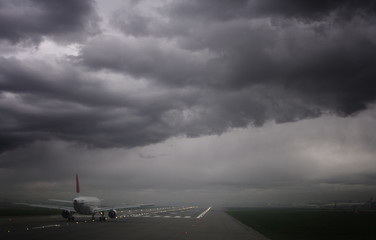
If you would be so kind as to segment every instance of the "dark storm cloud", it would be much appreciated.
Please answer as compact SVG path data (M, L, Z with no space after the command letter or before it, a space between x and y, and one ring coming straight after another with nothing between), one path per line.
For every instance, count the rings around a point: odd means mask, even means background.
M316 1L312 0L307 1L291 0L282 1L274 0L251 0L248 5L251 11L255 13L264 14L274 14L281 15L287 17L296 17L306 19L315 19L322 18L334 11L340 13L341 17L350 18L357 14L371 14L375 13L376 9L376 3L372 0L359 1L355 0L320 0Z
M177 1L165 9L160 9L163 17L170 16L170 21L159 21L143 15L139 15L145 20L142 29L137 29L138 25L126 26L137 12L131 11L131 16L127 16L127 11L115 14L116 20L114 24L129 35L176 39L180 47L194 51L209 50L213 57L208 60L204 70L195 71L191 69L188 76L183 71L180 77L172 82L170 79L144 68L143 75L150 74L161 82L185 83L186 84L201 85L237 91L257 85L284 88L286 92L295 95L309 105L313 104L324 110L328 110L344 115L348 115L363 109L371 102L375 100L376 93L373 87L373 80L376 74L372 65L375 60L376 45L374 5L372 1L310 1L306 2L292 1L220 1L215 4L211 1ZM117 65L119 57L113 59L114 63L109 65L108 57L100 54L86 58L87 64L97 67L99 62L102 67L120 69ZM153 65L156 69L167 69L161 65L174 59L161 54L152 59L164 59L164 61L155 61ZM128 64L129 69L124 69L129 73L135 72L139 66ZM338 12L345 9L351 13L352 19ZM133 56L128 53L120 54L124 58ZM180 81L187 78L194 81ZM319 13L321 18L314 18ZM146 65L139 61L141 67ZM312 19L308 23L305 19ZM278 13L279 17L273 14Z
M56 138L83 143L95 147L133 147L159 142L174 136L200 136L208 134L220 134L231 128L263 125L266 121L287 122L316 117L326 112L347 116L365 109L376 97L376 89L373 84L376 74L373 64L376 60L376 42L375 19L372 2L366 1L361 4L354 1L324 1L301 3L293 1L174 1L167 5L151 8L141 8L145 1L135 2L128 7L115 12L111 22L123 34L110 32L96 36L82 46L77 56L65 60L59 59L57 67L42 61L4 57L0 59L1 117L2 151L14 148L36 140ZM3 9L12 9L17 13L9 16L2 11L0 17L14 21L17 27L13 29L3 28L3 39L16 42L46 35L59 35L70 31L77 32L86 29L88 22L95 25L93 7L90 1L70 1L56 14L57 2L24 1L15 7L13 2L2 2ZM29 7L34 17L29 23L20 17ZM352 9L350 18L341 12Z
M81 39L87 35L92 34L98 31L98 17L95 12L92 0L84 0L80 1L72 0L61 1L57 0L2 0L0 3L0 39L7 40L13 43L25 41L40 42L43 36L50 36L62 40L77 40Z
M287 0L283 1L275 0L237 0L233 1L225 0L206 0L202 1L198 0L188 1L176 1L166 10L173 16L179 18L198 18L201 20L207 20L211 19L217 21L224 21L236 18L250 18L264 16L277 16L297 18L312 20L325 17L334 11L345 18L350 18L357 14L373 14L376 10L376 3L372 0L359 1L355 0L320 0L316 1L312 0L307 1L293 0Z
M78 142L97 147L132 146L144 145L161 141L178 133L178 129L170 128L168 122L165 118L165 112L171 109L176 109L190 104L192 96L196 94L185 90L170 92L166 90L156 88L153 93L146 92L140 92L125 94L121 91L111 90L105 79L86 75L68 63L60 62L58 67L39 61L21 61L14 59L0 58L0 87L2 91L0 95L1 125L1 151L18 147L39 139L47 140L57 138Z
M172 48L168 44L160 43L146 39L124 39L112 37L105 37L96 39L84 47L82 51L81 57L85 65L87 65L95 69L109 69L126 73L138 78L142 77L162 80L170 85L176 85L180 86L185 85L192 81L196 81L203 72L205 57L183 49Z

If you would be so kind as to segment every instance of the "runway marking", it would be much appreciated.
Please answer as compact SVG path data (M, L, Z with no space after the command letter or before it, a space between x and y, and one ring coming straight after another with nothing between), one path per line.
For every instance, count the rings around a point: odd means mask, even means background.
M171 208L164 208L150 209L149 211L141 212L143 213L138 212L134 212L128 211L128 214L127 214L120 216L125 218L130 217L136 217L157 218L182 218L186 219L195 218L201 218L212 208L210 207L203 212L197 217L192 216L188 216L180 215L178 212L193 209L198 207L183 207L179 208L177 207L173 207ZM157 215L157 214L161 214L162 215Z
M211 208L212 207L208 207L207 209L198 216L196 218L198 219L203 217Z
M36 227L30 228L33 229L40 229L54 227L60 227L60 225L58 224L54 225L48 225Z
M187 218L192 218L192 216L182 216L178 215L174 216L166 215L167 216L155 215L144 215L140 217L147 218L184 218L189 219Z

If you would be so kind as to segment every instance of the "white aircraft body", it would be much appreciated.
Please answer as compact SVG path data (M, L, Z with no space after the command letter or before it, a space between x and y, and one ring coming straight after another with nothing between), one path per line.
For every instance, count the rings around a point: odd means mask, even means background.
M100 213L99 221L105 221L106 219L104 215L107 211L110 218L115 218L117 214L116 210L131 209L150 206L153 206L153 204L147 204L131 205L112 207L101 207L101 201L99 198L95 197L82 196L80 196L73 199L73 207L52 205L33 204L25 203L16 203L19 204L26 205L28 206L45 208L62 210L61 215L69 221L74 221L74 216L72 215L76 213L84 215L92 215L92 220L94 220L97 213ZM79 196L80 190L78 175L76 173L76 191ZM72 203L71 201L55 199L48 199L51 201L66 203Z

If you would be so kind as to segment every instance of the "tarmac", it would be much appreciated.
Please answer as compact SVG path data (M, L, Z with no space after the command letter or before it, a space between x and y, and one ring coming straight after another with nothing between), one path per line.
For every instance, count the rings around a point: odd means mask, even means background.
M118 212L118 217L114 219L108 219L106 222L92 221L90 216L83 216L77 215L74 222L68 222L59 215L47 216L19 217L0 217L0 239L36 239L40 240L47 239L51 240L70 239L121 239L134 240L139 239L146 240L150 239L155 240L181 240L185 239L206 240L234 240L268 240L263 235L239 222L220 209L193 207L168 207L164 208L156 208Z

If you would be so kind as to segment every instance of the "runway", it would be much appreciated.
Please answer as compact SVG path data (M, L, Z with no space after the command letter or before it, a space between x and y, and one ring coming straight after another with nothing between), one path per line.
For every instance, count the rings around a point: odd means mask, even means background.
M243 225L219 209L194 207L170 207L166 208L157 208L119 212L117 219L109 219L105 222L91 221L91 217L81 216L76 216L76 221L69 223L59 215L53 216L17 217L4 217L0 218L0 239L54 239L52 240L79 238L89 239L93 240L98 239L126 239L130 240L137 239L173 240L194 239L198 240L205 239L220 239L225 240L229 239L268 240L265 237L253 230Z

